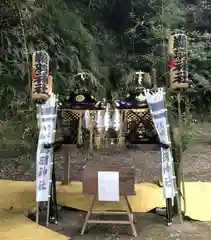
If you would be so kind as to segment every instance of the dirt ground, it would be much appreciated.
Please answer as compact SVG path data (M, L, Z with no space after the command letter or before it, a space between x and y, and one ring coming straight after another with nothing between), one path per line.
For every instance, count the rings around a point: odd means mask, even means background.
M72 180L81 180L81 174L83 166L87 164L101 164L105 165L109 164L130 165L136 169L136 180L139 182L156 180L160 179L160 172L161 162L159 152L145 152L140 149L124 150L120 152L114 149L101 152L102 153L89 154L81 149L77 150L72 147L70 151L71 169L70 175ZM174 219L174 223L171 227L166 227L163 221L163 217L157 215L153 213L145 213L147 214L138 213L136 226L139 237L136 239L145 240L165 240L169 239L174 240L187 240L210 239L211 231L211 223L192 221L185 221L182 225L178 223L178 219ZM80 231L82 226L85 213L68 209L64 209L59 213L60 217L59 225L51 225L50 228L63 234L71 237L75 240L93 240L95 239L110 240L114 239L129 240L135 239L131 236L131 227L107 225L109 226L89 225L87 232L84 236L80 236ZM195 125L196 135L194 142L190 149L184 153L183 162L183 170L186 181L211 181L211 163L210 159L211 153L211 124L202 125ZM0 178L4 179L23 180L35 180L35 156L30 155L22 156L18 159L0 159ZM58 181L63 179L64 163L61 152L56 155L56 172Z
M84 217L84 213L65 210L61 215L62 217L59 225L51 225L50 228L51 229L67 236L71 236L73 240L92 240L96 239L103 240L130 240L134 239L141 240L197 240L199 239L206 240L210 239L211 227L211 223L205 223L194 221L186 221L182 224L179 224L179 220L176 218L174 221L173 225L168 227L163 224L163 217L157 215L152 213L142 213L136 214L137 223L136 224L138 235L136 238L132 236L132 231L130 226L123 226L101 225L88 225L87 229L84 235L80 237L81 228L83 223Z

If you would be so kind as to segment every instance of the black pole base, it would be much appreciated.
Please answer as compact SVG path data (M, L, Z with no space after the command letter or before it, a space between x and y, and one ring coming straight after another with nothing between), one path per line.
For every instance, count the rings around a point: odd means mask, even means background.
M172 200L171 198L167 198L166 201L166 215L164 220L167 226L168 226L172 225L173 219L173 211Z
M56 181L55 168L54 155L53 153L53 158L52 175L52 182L50 192L50 207L49 222L52 223L57 224L58 222L58 214L57 203L56 186ZM53 148L53 152L55 153L58 143L54 142L56 143L46 144L45 143L44 148L48 149ZM59 142L59 146L61 145Z
M49 222L53 224L58 224L58 219L59 221L58 214L57 202L56 187L56 182L55 169L55 165L53 161L52 177L51 193L50 204L50 211Z

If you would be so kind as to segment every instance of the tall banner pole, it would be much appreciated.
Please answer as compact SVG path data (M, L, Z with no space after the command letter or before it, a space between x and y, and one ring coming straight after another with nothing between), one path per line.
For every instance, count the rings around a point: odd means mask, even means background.
M33 53L32 58L32 90L31 97L36 103L37 119L39 132L39 136L37 149L36 160L36 200L37 206L36 219L36 223L39 224L39 211L41 202L47 202L47 214L46 225L50 224L49 223L50 211L50 204L52 192L52 176L54 161L53 163L54 151L53 147L49 148L45 148L45 145L52 145L55 139L56 125L57 114L58 100L57 96L52 92L52 76L50 66L50 58L47 52L43 51L38 51Z
M58 99L56 95L52 94L51 98L49 99L50 101L50 108L49 106L50 113L49 124L48 122L49 130L49 139L47 139L47 144L53 145L54 141L55 143L56 124L57 117L58 103ZM53 193L52 188L53 184L52 180L54 164L54 152L53 148L49 148L51 149L46 149L49 151L50 157L50 176L49 183L48 198L47 213L46 222L46 226L50 225L49 224L50 214L50 204Z
M169 127L167 123L167 119L166 114L167 110L165 106L165 93L163 88L158 88L156 92L152 92L148 90L144 90L146 99L148 104L154 125L161 143L163 143L169 146L168 148L161 147L162 172L163 189L164 197L166 200L166 206L167 212L166 217L167 225L170 225L172 223L173 211L172 204L172 200L176 193L175 183L174 178L175 180L173 165L173 158L170 146L171 146L171 141L169 135Z

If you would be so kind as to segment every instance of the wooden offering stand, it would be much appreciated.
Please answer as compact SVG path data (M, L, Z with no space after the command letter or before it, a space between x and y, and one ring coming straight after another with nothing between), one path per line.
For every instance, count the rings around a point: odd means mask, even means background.
M129 202L127 196L130 195L135 195L134 184L135 186L135 173L134 169L130 167L112 166L98 166L85 166L83 170L82 178L83 186L83 194L90 195L94 196L88 211L82 228L81 235L83 235L86 229L88 223L95 224L116 224L131 225L132 230L135 237L137 236L136 228L134 222L134 218L132 210ZM98 193L98 172L119 172L119 196L123 196L125 203L126 211L121 211L117 212L111 211L96 211L92 209L94 209L94 205L97 199ZM98 220L90 220L90 217L95 214L96 215L127 215L129 219L128 221L124 221Z

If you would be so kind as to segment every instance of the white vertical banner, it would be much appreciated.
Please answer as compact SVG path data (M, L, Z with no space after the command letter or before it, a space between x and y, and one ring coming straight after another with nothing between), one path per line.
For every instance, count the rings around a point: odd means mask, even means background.
M54 142L55 134L56 123L57 111L58 99L53 93L50 98L45 103L41 105L37 105L37 118L39 122L39 137L37 150L36 163L36 202L48 201L50 192L50 185L52 176L51 172L53 161L53 148L47 149L44 148L44 144L50 144Z
M171 145L171 141L169 135L169 127L167 124L167 119L166 114L167 110L165 107L165 93L163 88L157 88L159 89L155 92L150 92L149 90L145 90L145 94L147 102L149 107L153 122L159 138L162 143L165 143ZM175 195L174 177L173 166L173 158L171 150L171 148L165 149L161 146L162 171L162 177L163 185L164 197L167 198L173 198Z

